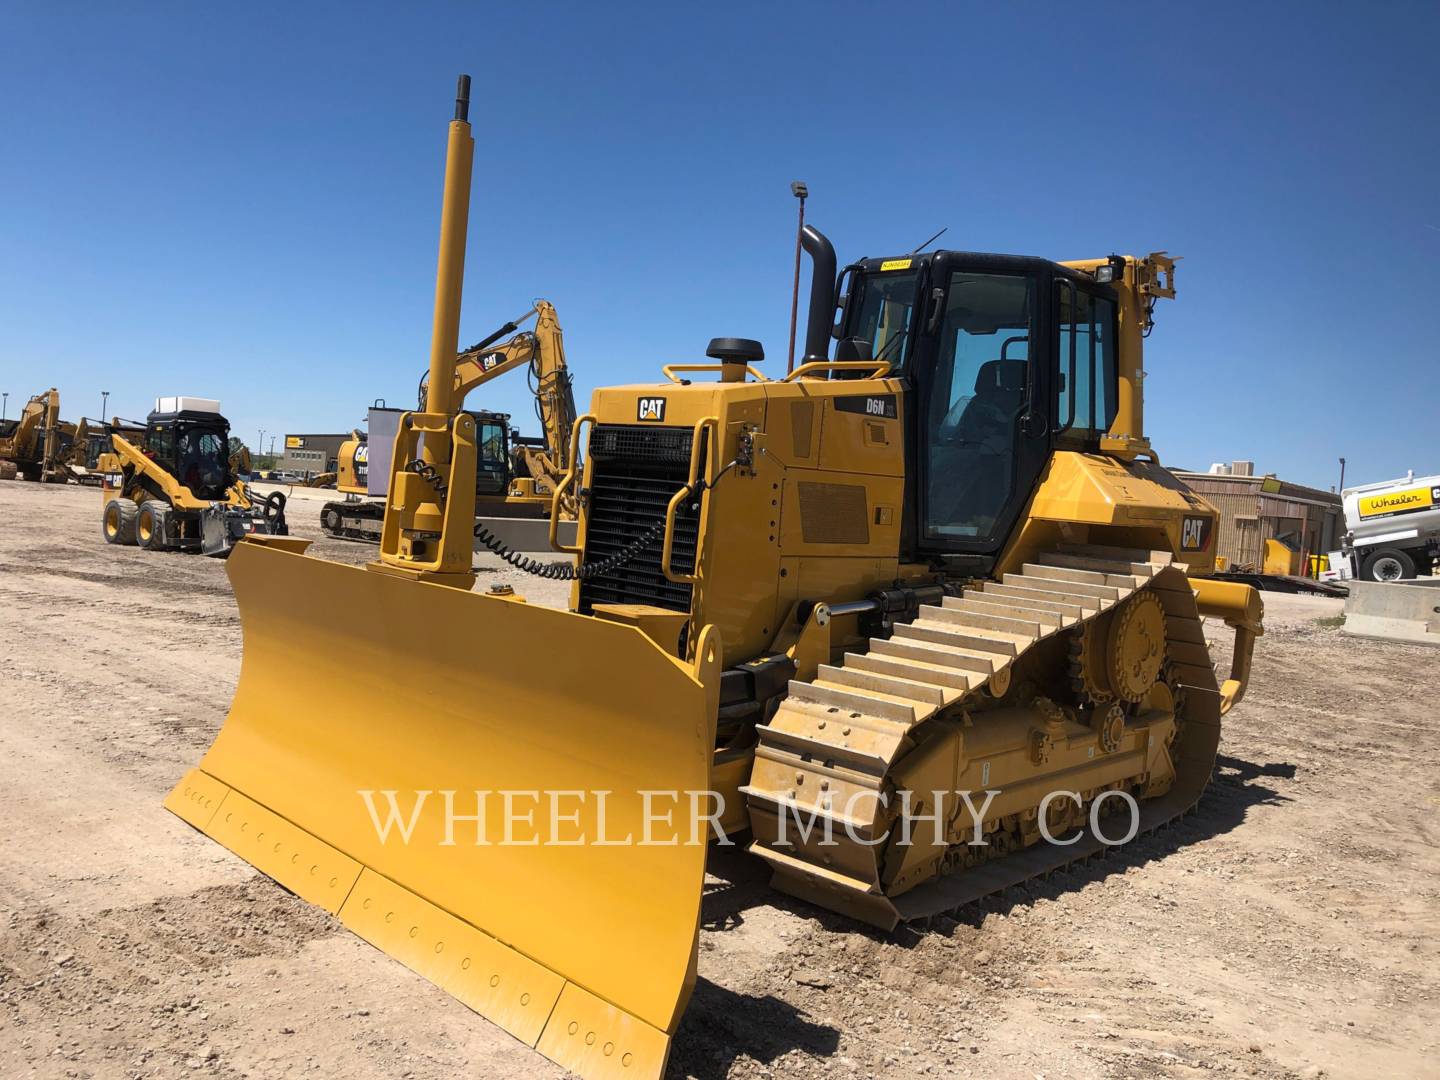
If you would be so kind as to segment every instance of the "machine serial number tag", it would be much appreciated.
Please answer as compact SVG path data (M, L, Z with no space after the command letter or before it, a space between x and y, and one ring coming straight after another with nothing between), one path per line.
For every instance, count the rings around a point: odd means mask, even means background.
M883 261L880 268L881 272L886 272L910 269L913 260L909 258L895 259Z
M644 422L664 422L666 399L662 397L640 397L637 404L637 420Z

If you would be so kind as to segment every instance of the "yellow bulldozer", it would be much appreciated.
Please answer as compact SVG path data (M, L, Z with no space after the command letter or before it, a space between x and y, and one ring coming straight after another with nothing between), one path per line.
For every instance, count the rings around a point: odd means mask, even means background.
M453 401L458 409L472 391L514 370L525 368L542 435L535 439L516 435L507 414L470 410L477 426L476 510L480 514L503 517L542 517L551 514L554 494L569 462L569 442L576 415L571 377L565 357L563 335L555 309L547 300L538 299L524 315L512 320L458 355L454 366ZM331 537L379 542L386 502L363 497L369 493L369 438L356 429L338 451L336 488L345 497L325 504L321 511L322 530ZM575 519L574 497L568 496L559 501L559 510L565 520ZM428 399L428 370L419 385L418 408L423 413ZM519 329L533 317L537 321L533 331Z
M115 423L109 427L110 448L97 459L102 478L102 536L109 545L138 545L151 551L198 551L211 556L228 557L238 539L252 535L287 535L284 493L275 492L261 500L238 474L235 467L248 461L248 452L231 457L228 423L215 400L191 397L159 398L138 435L134 425Z
M0 422L0 479L21 479L45 482L65 482L70 477L65 460L69 452L76 428L60 420L60 396L57 389L53 388L32 396L22 408L17 418Z
M803 362L781 378L762 375L763 349L744 338L713 339L705 363L670 364L661 383L599 389L572 431L568 468L552 499L575 498L579 532L568 563L541 562L504 552L518 569L572 581L570 610L541 607L504 588L476 592L471 560L476 424L459 406L454 368L473 148L464 79L448 141L428 402L399 425L378 559L361 568L309 557L301 539L244 537L227 564L242 619L245 658L233 706L212 747L165 801L170 810L552 1060L586 1078L659 1077L696 977L700 903L708 844L741 841L772 868L776 888L884 929L955 908L1155 827L1195 805L1213 769L1222 714L1242 698L1263 608L1252 587L1212 581L1217 512L1161 467L1142 425L1142 351L1157 301L1173 296L1173 261L1161 254L1070 261L949 251L856 261L838 275L832 245L811 226L803 236L814 265ZM1236 634L1230 677L1217 679L1201 617L1221 618Z

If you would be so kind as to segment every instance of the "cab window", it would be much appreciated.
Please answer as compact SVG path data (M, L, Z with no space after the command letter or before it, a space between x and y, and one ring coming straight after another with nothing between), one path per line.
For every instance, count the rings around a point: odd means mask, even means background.
M162 462L173 462L175 449L173 428L158 426L149 427L146 438L146 448L150 451L153 458Z
M932 384L926 399L926 536L935 540L982 541L993 537L1014 491L1019 420L1030 398L1030 348L1034 318L1034 281L1028 276L956 272L950 274Z
M871 343L873 358L887 360L896 368L900 365L909 346L918 276L917 271L866 274L860 281L858 303L851 306L855 313L847 331L847 336L861 338Z
M507 428L503 423L492 421L482 421L477 424L477 494L487 495L504 494L509 482L509 462L507 448Z
M1109 430L1117 408L1116 334L1116 307L1113 301L1090 294L1066 279L1057 283L1059 309L1057 354L1059 377L1056 381L1056 429L1059 434L1091 442Z

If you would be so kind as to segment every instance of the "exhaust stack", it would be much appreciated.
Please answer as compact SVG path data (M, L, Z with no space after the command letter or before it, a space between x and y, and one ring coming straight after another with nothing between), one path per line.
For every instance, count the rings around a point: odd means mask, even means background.
M835 290L837 267L835 251L829 240L817 229L807 224L802 229L801 242L804 249L811 257L813 265L803 363L827 360L836 304Z

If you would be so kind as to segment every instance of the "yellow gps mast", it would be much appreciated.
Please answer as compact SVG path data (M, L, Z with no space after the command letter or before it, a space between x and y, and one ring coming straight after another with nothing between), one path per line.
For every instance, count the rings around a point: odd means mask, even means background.
M449 126L426 411L402 415L394 447L379 561L368 568L469 589L474 581L472 567L476 453L474 420L456 409L455 375L474 144L468 119L470 76L459 76L454 117Z

